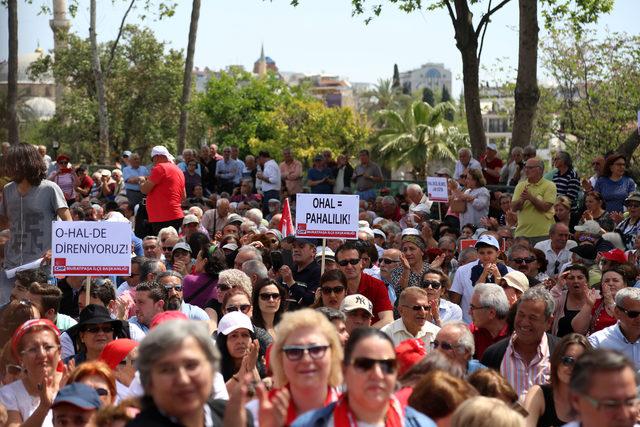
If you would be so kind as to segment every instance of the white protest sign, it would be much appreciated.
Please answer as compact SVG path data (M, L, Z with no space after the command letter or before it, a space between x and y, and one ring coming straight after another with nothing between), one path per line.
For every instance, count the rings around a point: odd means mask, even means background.
M431 201L436 202L448 202L448 194L447 177L427 177L427 184L428 196Z
M359 195L341 195L307 194L297 193L296 198L296 236L314 238L332 238L357 239L359 210Z
M106 275L117 275L126 276L130 275L132 243L131 239L132 233L130 224L121 222L69 221L54 221L52 229L52 275L78 276L93 275L99 276Z

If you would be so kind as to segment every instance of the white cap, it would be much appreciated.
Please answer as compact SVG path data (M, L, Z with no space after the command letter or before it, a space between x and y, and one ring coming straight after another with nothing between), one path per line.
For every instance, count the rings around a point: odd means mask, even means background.
M386 241L386 234L380 229L374 229L373 232L374 236L376 235L383 238L384 241Z
M248 330L254 333L254 329L250 318L245 314L240 311L235 311L228 313L221 318L218 324L218 332L226 336L235 330L243 328Z
M229 243L228 243L223 246L222 245L222 249L227 249L233 251L237 250L238 249L238 245L235 243L231 242Z
M174 160L174 156L170 154L166 147L162 146L154 146L152 149L151 154L151 158L152 158L157 155L161 155L167 157L168 160L173 162Z
M330 248L329 247L325 247L325 258L330 258L335 260L335 255L334 251ZM316 249L316 253L315 258L321 258L322 254L322 246L317 246Z
M359 309L365 310L367 312L373 317L373 306L370 300L364 296L360 294L352 294L354 295L349 295L344 298L340 306L340 310L345 313L347 313Z
M587 220L581 225L576 225L574 228L575 231L589 233L587 234L599 235L604 233L598 222L593 220Z
M497 240L494 236L487 234L483 234L485 235L480 236L477 241L474 247L478 247L478 245L482 244L494 247L498 250L500 250L500 246L498 241Z
M364 220L359 220L358 223L358 227L360 228L369 227L370 225L368 221Z
M493 143L488 143L487 145L487 149L490 149L497 152L497 148L495 144Z
M198 223L200 222L197 216L193 214L189 214L185 216L184 216L183 220L182 225L186 225L192 223Z
M415 235L419 236L421 235L420 231L415 228L407 228L403 230L401 235L403 236L410 235Z
M358 232L362 232L366 233L368 237L373 239L374 237L374 233L372 229L368 226L366 227L360 227L358 230Z

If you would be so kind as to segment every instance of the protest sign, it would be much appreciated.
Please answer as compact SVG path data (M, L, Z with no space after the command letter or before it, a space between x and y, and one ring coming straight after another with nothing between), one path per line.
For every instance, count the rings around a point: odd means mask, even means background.
M439 202L448 203L448 193L447 178L443 177L427 177L427 186L428 196L431 201L435 202Z
M115 222L75 221L54 221L52 229L52 274L70 276L92 276L115 275L126 276L130 275L131 259L131 228L129 223Z
M296 236L314 238L332 238L357 239L359 208L359 196L355 195L298 194L296 196Z

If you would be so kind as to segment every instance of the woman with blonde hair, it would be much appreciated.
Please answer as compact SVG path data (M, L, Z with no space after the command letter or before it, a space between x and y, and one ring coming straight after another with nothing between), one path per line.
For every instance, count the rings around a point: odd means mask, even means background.
M477 396L469 399L460 405L453 415L451 422L451 427L525 427L525 421L521 415L509 407L506 403L499 399L481 396Z
M557 196L554 206L555 215L554 216L556 222L565 224L569 228L572 233L575 225L573 220L572 222L571 204L571 200L566 196Z

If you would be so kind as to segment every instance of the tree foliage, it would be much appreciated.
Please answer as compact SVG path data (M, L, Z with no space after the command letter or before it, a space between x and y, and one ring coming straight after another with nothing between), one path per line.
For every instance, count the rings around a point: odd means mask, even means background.
M422 89L422 101L427 103L428 104L433 107L435 104L435 97L433 92L430 88L426 87Z

